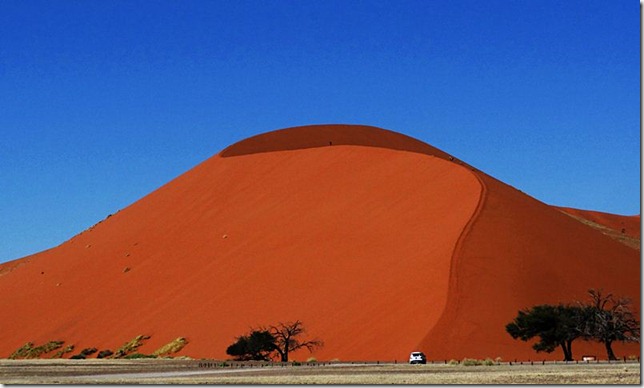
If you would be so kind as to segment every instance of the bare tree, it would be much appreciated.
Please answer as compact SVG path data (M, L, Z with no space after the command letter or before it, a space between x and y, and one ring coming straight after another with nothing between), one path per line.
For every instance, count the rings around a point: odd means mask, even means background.
M311 352L316 348L324 346L321 340L317 339L305 341L298 338L305 330L301 321L297 320L298 321L284 323L280 322L275 326L270 326L268 330L274 338L274 342L276 346L276 350L279 354L282 362L287 362L289 357L290 352L303 348L307 348Z
M617 360L612 348L613 341L631 342L639 342L640 338L640 324L634 315L630 310L631 301L627 298L616 298L610 293L604 296L602 290L591 289L588 291L591 301L589 305L587 306L591 308L592 313L583 330L584 336L589 339L593 339L604 344L606 349L609 360Z

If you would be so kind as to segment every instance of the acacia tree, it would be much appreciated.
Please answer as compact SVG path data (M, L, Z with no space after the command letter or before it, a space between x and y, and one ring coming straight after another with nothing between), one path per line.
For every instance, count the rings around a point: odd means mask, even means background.
M579 329L589 313L588 310L580 306L570 306L560 304L556 306L550 305L539 305L519 312L516 318L510 323L506 325L506 331L515 339L519 338L525 342L535 337L539 337L539 341L534 344L532 348L539 352L543 351L550 353L560 346L564 354L564 361L573 361L572 346L572 342L584 333Z
M282 362L288 362L289 353L298 349L306 348L311 352L316 348L323 346L323 342L317 339L305 341L298 338L305 330L301 321L298 320L294 322L280 323L275 326L270 326L268 330L275 340L275 350L280 356Z
M270 361L272 352L276 349L275 342L275 338L268 331L259 329L251 330L249 334L238 337L235 342L228 347L226 351L227 354L233 356L236 360L241 361L253 360L260 361Z
M606 349L609 360L617 360L612 348L613 341L631 342L639 342L640 338L640 324L631 311L629 306L631 302L626 298L614 298L612 294L602 295L602 290L591 289L588 291L591 302L585 307L590 309L591 313L590 317L585 323L583 327L583 334L586 338L593 339L604 344Z

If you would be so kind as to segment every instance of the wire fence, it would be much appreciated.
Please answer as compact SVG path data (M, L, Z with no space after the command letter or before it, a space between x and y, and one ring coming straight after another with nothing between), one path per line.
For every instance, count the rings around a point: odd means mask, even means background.
M359 365L387 365L408 364L408 360L372 361L304 361L278 362L256 361L202 360L198 361L198 368L210 368L214 369L223 368L282 368L306 366L311 367ZM426 364L432 365L473 366L484 365L488 366L501 365L513 366L514 365L568 365L591 364L636 364L640 363L640 357L625 357L615 360L589 358L580 360L568 361L544 360L520 360L516 359L511 361L466 359L460 360L427 360Z

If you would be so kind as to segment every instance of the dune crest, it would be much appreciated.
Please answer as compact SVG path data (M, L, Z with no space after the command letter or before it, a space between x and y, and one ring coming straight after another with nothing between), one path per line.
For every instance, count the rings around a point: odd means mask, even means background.
M222 150L219 155L223 157L228 157L276 151L299 150L330 146L349 145L382 148L412 152L435 156L445 159L451 158L448 154L438 149L411 137L391 131L371 126L333 124L335 125L315 125L290 128L263 133L238 142Z

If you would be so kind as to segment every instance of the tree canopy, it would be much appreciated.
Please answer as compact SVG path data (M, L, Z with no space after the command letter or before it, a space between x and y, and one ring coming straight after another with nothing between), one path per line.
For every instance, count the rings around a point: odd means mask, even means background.
M227 348L226 353L241 361L246 360L271 360L274 356L278 356L282 362L288 362L290 352L303 348L307 348L311 353L315 348L323 346L323 342L317 339L311 340L304 340L299 337L303 334L305 330L302 322L298 320L294 322L280 323L267 328L261 327L256 329L252 329L248 334L237 337L236 341Z
M275 349L275 339L267 330L252 330L249 334L238 337L235 342L228 347L226 351L227 354L233 356L236 360L241 361L253 360L260 361L269 361L271 358L271 354Z
M506 326L506 330L513 338L527 341L535 337L539 338L538 342L534 343L533 347L537 352L544 351L550 353L560 346L564 354L564 360L573 361L572 343L575 339L594 340L602 343L606 346L607 355L610 360L617 359L611 347L614 341L631 342L638 342L640 338L640 326L639 322L629 308L630 300L626 298L614 298L611 294L603 295L602 291L592 289L588 291L591 301L586 303L579 302L575 305L539 305L520 311L514 320Z
M563 352L565 361L569 361L573 360L572 348L572 342L583 335L580 329L581 322L583 322L587 313L585 309L579 306L569 306L561 304L556 306L550 305L539 305L519 312L516 318L506 326L506 331L515 339L519 339L527 341L535 337L539 337L539 341L534 344L533 348L538 352L544 351L551 354L557 347L561 347Z

